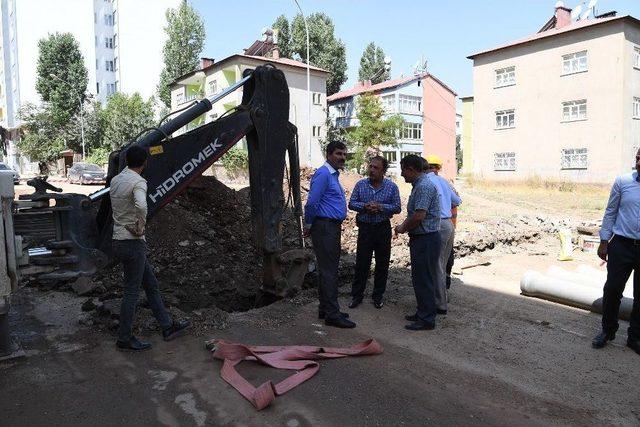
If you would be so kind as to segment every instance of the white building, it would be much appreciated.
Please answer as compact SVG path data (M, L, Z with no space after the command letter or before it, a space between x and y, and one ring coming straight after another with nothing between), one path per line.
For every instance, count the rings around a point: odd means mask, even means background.
M310 66L310 90L312 94L311 119L311 130L308 126L308 103L306 69L306 64L286 58L236 54L218 61L203 57L200 69L177 78L171 85L171 111L184 107L195 99L201 99L220 92L241 79L244 70L271 63L284 73L289 88L290 102L289 121L297 126L298 134L300 167L318 167L323 164L325 157L321 150L320 139L326 137L326 110L327 106L326 83L328 72L316 67ZM217 119L226 111L238 105L242 98L242 88L215 105L212 110L176 133L178 134ZM255 48L245 50L254 53Z
M163 63L162 50L166 37L164 32L166 9L178 7L181 0L155 0L151 1L123 0L0 0L2 51L0 55L0 126L6 129L14 129L20 125L17 115L18 109L27 102L37 103L41 100L35 88L38 53L38 41L54 33L70 32L77 39L88 71L89 81L87 91L103 103L110 94L120 91L127 93L139 92L146 99L155 93ZM9 143L7 162L14 167L18 166L14 145Z

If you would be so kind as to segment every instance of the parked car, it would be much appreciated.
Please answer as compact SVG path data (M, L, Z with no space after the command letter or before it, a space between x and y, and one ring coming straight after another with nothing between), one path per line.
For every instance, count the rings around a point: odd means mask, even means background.
M107 175L101 167L95 164L89 163L80 162L72 164L67 173L67 177L70 183L85 184L106 184L106 175Z
M8 170L13 172L13 179L14 185L15 185L19 184L20 178L20 176L18 172L10 168L4 163L0 162L0 170Z

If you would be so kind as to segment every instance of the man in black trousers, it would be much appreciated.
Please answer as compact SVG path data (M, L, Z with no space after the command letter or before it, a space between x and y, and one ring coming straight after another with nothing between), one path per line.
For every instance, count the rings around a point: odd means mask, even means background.
M373 255L375 251L375 261L374 286L372 297L374 306L378 309L383 308L383 295L385 291L388 274L391 249L391 239L392 235L390 219L393 215L401 212L401 204L399 192L397 185L384 177L388 167L388 160L381 156L374 156L369 162L368 169L369 177L361 180L356 184L349 201L349 209L358 212L356 219L358 230L355 276L352 286L352 300L349 307L355 308L362 303Z
M614 339L619 326L618 319L620 305L625 285L631 273L634 272L634 300L627 337L627 346L640 355L640 171L640 149L635 156L636 171L617 177L613 185L603 219L600 234L601 243L598 248L598 255L602 260L607 262L607 277L603 292L603 300L602 331L592 340L592 347L597 348L603 348L607 342Z
M346 145L338 141L332 141L326 147L326 161L323 166L317 169L311 180L309 193L305 207L305 214L304 237L311 237L316 257L319 275L319 319L325 319L325 325L342 328L353 328L357 325L348 319L348 314L340 312L338 297L339 263L341 251L341 225L346 217L347 207L344 191L339 181L339 170L343 169L346 159Z

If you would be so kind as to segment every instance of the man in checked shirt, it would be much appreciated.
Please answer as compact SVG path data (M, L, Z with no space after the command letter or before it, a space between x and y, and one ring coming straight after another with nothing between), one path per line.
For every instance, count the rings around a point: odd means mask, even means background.
M383 295L385 291L389 267L392 234L390 220L393 215L401 212L401 204L398 186L384 176L388 168L388 160L381 156L375 156L370 160L368 168L369 177L358 181L353 190L349 203L349 209L358 212L356 219L358 227L358 235L355 274L354 281L352 285L352 300L349 307L355 308L362 303L371 265L372 257L375 251L375 259L374 286L372 297L374 306L378 309L383 308Z

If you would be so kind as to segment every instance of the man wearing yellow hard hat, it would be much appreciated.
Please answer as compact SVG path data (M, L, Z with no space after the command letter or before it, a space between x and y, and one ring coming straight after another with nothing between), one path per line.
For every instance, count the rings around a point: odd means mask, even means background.
M440 197L441 217L440 228L441 244L441 248L438 267L438 276L436 286L436 298L437 314L446 315L448 310L447 297L447 267L452 256L454 236L454 227L452 210L461 204L461 199L447 180L439 175L443 163L440 157L436 155L428 155L426 159L427 176L437 189Z

